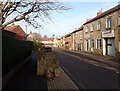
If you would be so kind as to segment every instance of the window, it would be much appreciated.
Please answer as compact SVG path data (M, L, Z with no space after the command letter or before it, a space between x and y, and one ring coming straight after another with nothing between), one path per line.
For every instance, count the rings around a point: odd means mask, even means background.
M107 18L106 21L106 28L112 28L112 17L111 16Z
M119 13L118 20L118 25L120 25L120 15Z
M83 49L83 45L81 44L80 43L81 49L82 50Z
M88 32L88 26L86 26L86 31L84 32Z
M94 46L94 39L91 39L90 42L90 48L93 48Z
M91 31L94 31L94 24L91 24Z
M97 30L101 30L101 21L98 21L97 24Z
M96 39L96 49L101 49L102 47L102 42L100 38L98 39Z
M77 39L78 33L77 31L75 34L74 32L75 41Z
M120 51L120 40L119 42L119 53Z
M82 39L82 37L84 36L80 35L80 39Z
M86 51L88 51L88 40L86 40L85 52Z

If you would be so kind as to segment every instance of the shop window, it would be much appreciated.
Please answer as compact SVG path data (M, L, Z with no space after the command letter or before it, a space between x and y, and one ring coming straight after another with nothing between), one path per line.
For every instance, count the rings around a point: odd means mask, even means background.
M81 44L80 43L81 51L83 49L83 45Z
M96 39L96 49L101 49L102 47L102 42L100 38L98 39Z
M94 46L94 39L91 39L90 42L90 48L93 48Z

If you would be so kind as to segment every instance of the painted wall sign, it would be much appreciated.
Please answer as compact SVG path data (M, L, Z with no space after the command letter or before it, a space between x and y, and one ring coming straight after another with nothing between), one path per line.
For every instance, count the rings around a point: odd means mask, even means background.
M106 30L108 31L103 31L103 34L107 34L111 33L112 30Z
M102 31L102 36L103 38L108 37L115 37L114 32L114 30L104 30L106 31Z

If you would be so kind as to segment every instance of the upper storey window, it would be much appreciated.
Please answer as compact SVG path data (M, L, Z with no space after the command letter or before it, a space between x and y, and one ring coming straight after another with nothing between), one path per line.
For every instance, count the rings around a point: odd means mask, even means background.
M106 21L106 28L112 28L112 17L111 16L107 18Z

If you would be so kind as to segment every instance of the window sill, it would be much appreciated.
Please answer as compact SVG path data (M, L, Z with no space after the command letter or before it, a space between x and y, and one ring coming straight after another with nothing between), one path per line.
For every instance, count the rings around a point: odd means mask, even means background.
M101 50L103 48L98 48L95 50Z
M120 25L117 26L120 27Z
M92 32L94 31L89 31Z
M97 31L101 31L101 29L97 29Z
M105 30L111 30L111 28L105 28Z

